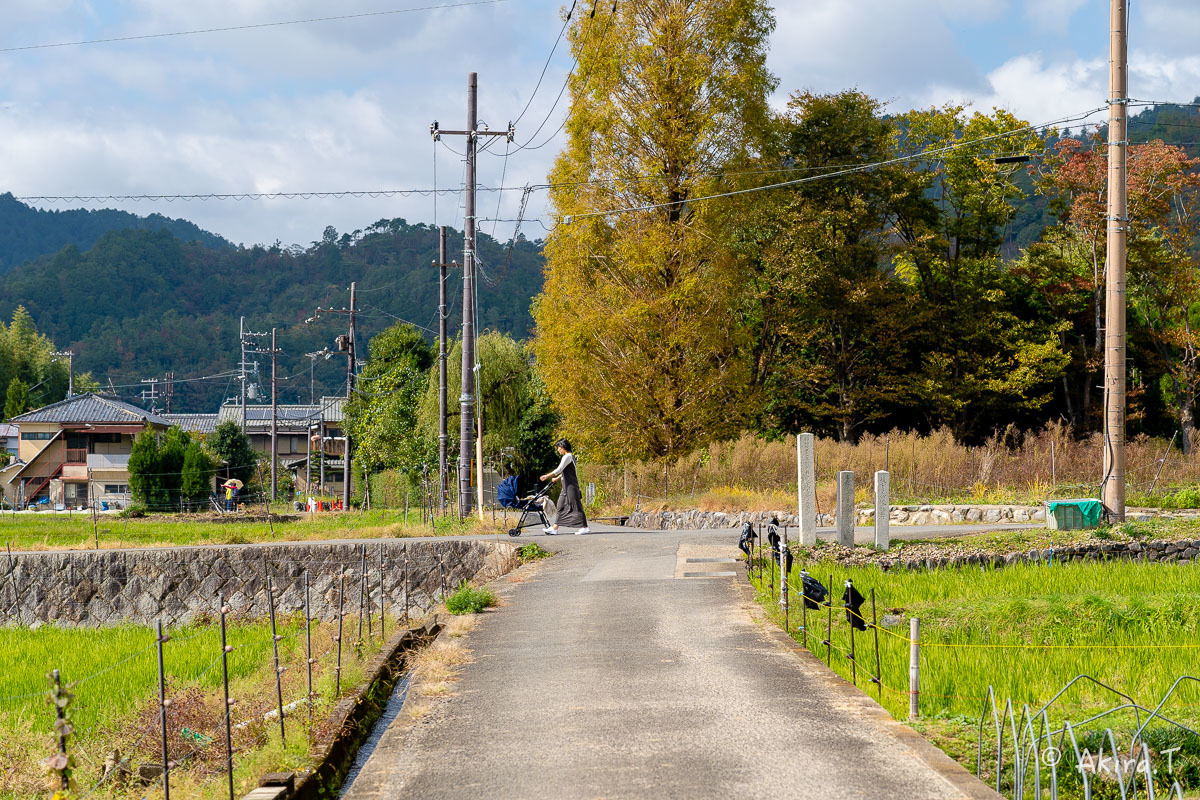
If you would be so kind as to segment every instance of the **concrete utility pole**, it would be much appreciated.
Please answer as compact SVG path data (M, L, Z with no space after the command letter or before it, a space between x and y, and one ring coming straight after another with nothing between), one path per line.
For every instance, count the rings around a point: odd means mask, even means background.
M278 456L277 437L277 355L281 352L276 345L276 328L271 329L271 346L269 350L257 350L253 352L271 355L271 423L270 432L271 462L270 475L271 483L270 494L272 502L277 499L277 460Z
M56 357L64 357L68 359L69 365L69 381L67 395L67 399L74 397L74 368L73 361L74 355L73 351L69 351L53 352L52 355Z
M165 395L166 413L170 414L172 411L172 404L174 388L173 371L165 372L164 381L165 389L164 393Z
M441 130L437 121L431 123L430 132L436 142L443 134L464 136L466 140L465 212L464 219L462 390L460 398L460 471L459 482L460 514L465 517L472 509L472 493L471 480L472 468L478 473L483 466L473 458L472 446L475 435L475 321L474 317L475 269L476 189L476 151L478 138L482 136L505 136L510 143L514 137L514 128L511 122L505 132L490 132L485 126L480 130L477 119L477 73L471 72L468 76L467 109L467 130ZM481 508L483 498L480 490L479 503Z
M309 324L322 314L337 313L349 315L349 330L347 335L341 335L336 338L337 351L347 353L346 400L350 399L355 386L357 361L356 356L356 282L350 284L350 309L317 308L314 316L304 321ZM343 429L345 445L344 462L343 507L348 507L350 503L352 467L351 454L351 442L349 434ZM321 479L323 485L325 480L324 459L324 417L322 408L321 419L322 458Z
M1125 521L1125 428L1127 339L1126 334L1126 253L1129 222L1126 193L1127 119L1127 33L1126 0L1110 0L1110 70L1108 146L1106 283L1105 348L1105 395L1104 475L1102 487L1102 501L1115 521Z
M149 411L156 413L157 411L156 403L159 396L157 390L158 378L140 379L141 384L148 384L150 388L148 390L144 389L141 393L143 404L150 400Z
M247 395L247 362L246 358L247 346L254 346L254 340L269 335L265 332L255 332L246 330L244 315L240 319L239 338L241 354L239 365L241 419L242 434L246 434L247 424L247 413L246 409Z
M448 475L447 450L448 446L447 399L447 324L448 310L446 292L447 267L459 268L458 262L446 263L447 239L447 226L441 226L439 232L439 260L436 265L439 269L439 463L438 473L439 487L439 509L445 511L448 499Z

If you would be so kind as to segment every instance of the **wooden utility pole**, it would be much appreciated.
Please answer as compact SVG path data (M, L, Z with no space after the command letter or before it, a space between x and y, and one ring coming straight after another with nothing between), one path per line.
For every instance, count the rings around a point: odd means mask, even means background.
M337 313L349 315L349 334L336 336L337 351L347 353L346 399L349 400L352 396L356 380L356 319L357 315L356 296L356 282L351 282L350 287L350 309L317 308L314 317L309 318L306 323L311 322L322 314ZM345 448L344 456L343 509L350 505L352 467L351 454L351 442L349 434L343 426L343 433ZM324 442L325 438L323 409L322 408L321 421L322 456L324 456ZM322 457L321 476L322 486L325 479L324 457Z
M446 263L447 231L446 225L439 228L439 260L436 265L439 269L439 305L438 309L439 323L439 463L438 473L439 489L439 509L444 512L447 506L448 494L448 476L447 449L448 445L447 368L447 324L448 310L446 292L447 267L458 268L458 262Z
M510 143L514 137L514 128L511 122L506 131L490 132L484 127L480 129L477 119L477 73L471 72L468 76L467 109L467 125L465 130L441 130L437 121L431 123L430 132L436 142L443 134L464 136L466 140L466 158L464 232L462 362L462 387L460 399L460 460L459 487L460 515L464 517L472 510L472 489L471 485L472 465L477 473L483 465L475 462L474 455L476 390L475 383L475 310L474 305L475 283L476 175L476 150L478 138L482 136L505 136ZM482 506L482 491L478 504Z
M1127 339L1126 332L1126 253L1129 222L1126 194L1127 118L1127 31L1126 0L1110 0L1110 72L1108 142L1107 225L1106 271L1104 476L1102 486L1102 501L1114 521L1125 521L1125 428Z

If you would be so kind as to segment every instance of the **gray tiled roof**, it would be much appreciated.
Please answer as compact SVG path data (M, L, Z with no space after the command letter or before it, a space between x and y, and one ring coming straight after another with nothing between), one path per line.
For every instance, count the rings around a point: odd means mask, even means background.
M214 432L218 422L218 414L213 414L178 413L180 414L165 414L161 416L171 424L178 426L185 431L194 433L207 434Z
M17 424L26 423L88 423L131 424L148 422L155 425L170 426L169 422L158 415L111 396L89 393L75 396L14 417L10 421Z
M308 423L315 424L320 421L322 408L325 410L325 423L340 423L343 418L341 404L344 398L324 398L320 405L281 404L277 406L276 412L277 426L293 429L304 429ZM270 427L272 410L270 405L246 405L246 429L265 429ZM242 417L242 407L236 404L225 404L220 407L217 422L233 421L240 424ZM331 400L337 400L336 405L332 404Z

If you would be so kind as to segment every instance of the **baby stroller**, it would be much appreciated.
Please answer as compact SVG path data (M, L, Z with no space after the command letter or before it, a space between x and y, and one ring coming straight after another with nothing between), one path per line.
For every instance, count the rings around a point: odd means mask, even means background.
M520 536L524 528L540 525L544 528L551 526L543 509L543 502L549 492L553 482L549 482L538 490L534 495L516 500L513 504L508 506L523 511L516 526L508 530L508 534L513 537ZM537 521L527 521L532 514L536 514Z

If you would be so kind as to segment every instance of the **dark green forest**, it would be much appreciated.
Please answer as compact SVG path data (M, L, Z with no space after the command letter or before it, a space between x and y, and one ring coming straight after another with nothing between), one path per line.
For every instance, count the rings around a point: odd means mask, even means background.
M185 381L233 370L238 360L239 317L245 315L248 330L265 331L279 327L280 402L308 402L311 361L303 355L333 346L333 337L346 331L346 315L328 315L306 325L317 307L348 307L350 283L357 280L359 292L359 331L363 341L400 319L416 323L431 342L436 337L438 292L437 231L430 226L383 219L362 230L341 234L330 227L309 248L208 246L200 241L183 241L169 230L126 229L107 232L87 251L73 244L11 270L0 287L0 318L7 318L19 304L28 309L40 331L61 347L75 350L77 372L91 371L106 391L111 386L126 399L141 402L140 380L175 372L174 411L212 412L238 389L234 379ZM540 244L519 239L505 268L507 247L480 233L481 277L479 299L481 327L525 338L531 329L530 300L541 288ZM316 394L344 392L345 357L316 361ZM448 278L449 329L452 336L461 322L461 278L453 273ZM260 385L269 393L269 356L260 356ZM451 253L461 259L462 232L450 231Z
M186 220L169 218L156 213L143 217L127 212L112 209L94 210L39 210L26 205L15 199L11 193L0 194L0 275L16 266L71 245L84 250L90 249L105 233L118 230L166 230L183 241L198 241L211 248L226 248L232 246L226 239L204 230Z

